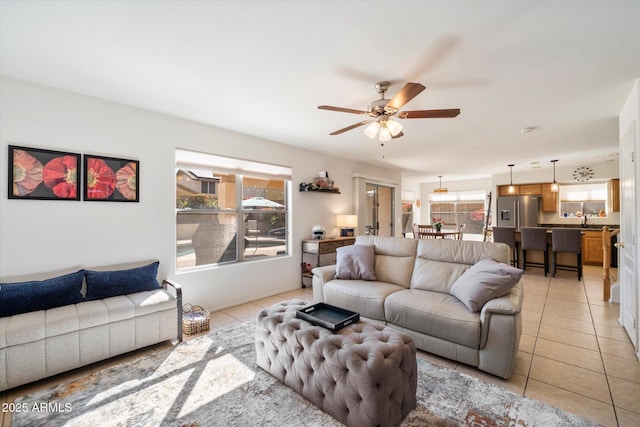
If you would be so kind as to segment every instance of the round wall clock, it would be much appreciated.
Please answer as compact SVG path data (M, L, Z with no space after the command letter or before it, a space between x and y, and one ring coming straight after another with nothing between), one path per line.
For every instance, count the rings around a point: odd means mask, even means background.
M579 167L574 171L573 176L575 180L582 182L587 181L594 176L594 173L592 169L587 167Z

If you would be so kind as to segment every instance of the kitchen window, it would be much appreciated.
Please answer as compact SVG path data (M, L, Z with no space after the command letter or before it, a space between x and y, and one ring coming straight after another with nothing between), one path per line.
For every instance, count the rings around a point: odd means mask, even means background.
M291 182L291 168L178 149L176 153L176 269L181 270L197 267L266 259L289 254L288 223L288 211Z
M608 184L604 183L572 184L566 184L560 185L559 191L560 201L560 217L569 218L577 218L586 217L591 218L607 216Z

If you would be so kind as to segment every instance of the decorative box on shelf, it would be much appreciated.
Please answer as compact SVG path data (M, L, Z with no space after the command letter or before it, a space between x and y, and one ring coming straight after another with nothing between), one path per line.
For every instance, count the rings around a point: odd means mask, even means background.
M317 192L340 193L339 188L334 186L334 180L329 177L327 171L321 171L318 177L313 177L312 182L306 183L300 183L299 187L299 191L304 192Z

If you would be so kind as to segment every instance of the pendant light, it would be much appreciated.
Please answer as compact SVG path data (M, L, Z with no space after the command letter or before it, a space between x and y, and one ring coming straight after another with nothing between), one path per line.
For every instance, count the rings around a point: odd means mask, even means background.
M448 193L448 189L442 187L442 176L439 176L440 182L440 184L438 188L434 189L434 193L437 194L444 194Z
M508 188L508 194L515 194L515 186L513 185L512 174L512 169L514 165L515 164L509 164L508 166L510 169L510 184Z
M559 186L556 180L555 165L558 160L556 160L558 159L549 161L553 163L553 182L551 185L551 192L557 193L559 190Z

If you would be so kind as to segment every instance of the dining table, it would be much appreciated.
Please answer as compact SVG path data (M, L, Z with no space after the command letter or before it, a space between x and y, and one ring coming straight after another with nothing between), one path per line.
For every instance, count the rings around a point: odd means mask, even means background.
M421 231L419 234L419 238L423 239L430 238L440 238L445 239L443 238L459 239L460 231L452 230L444 230L438 231L434 230L430 230L423 232Z

